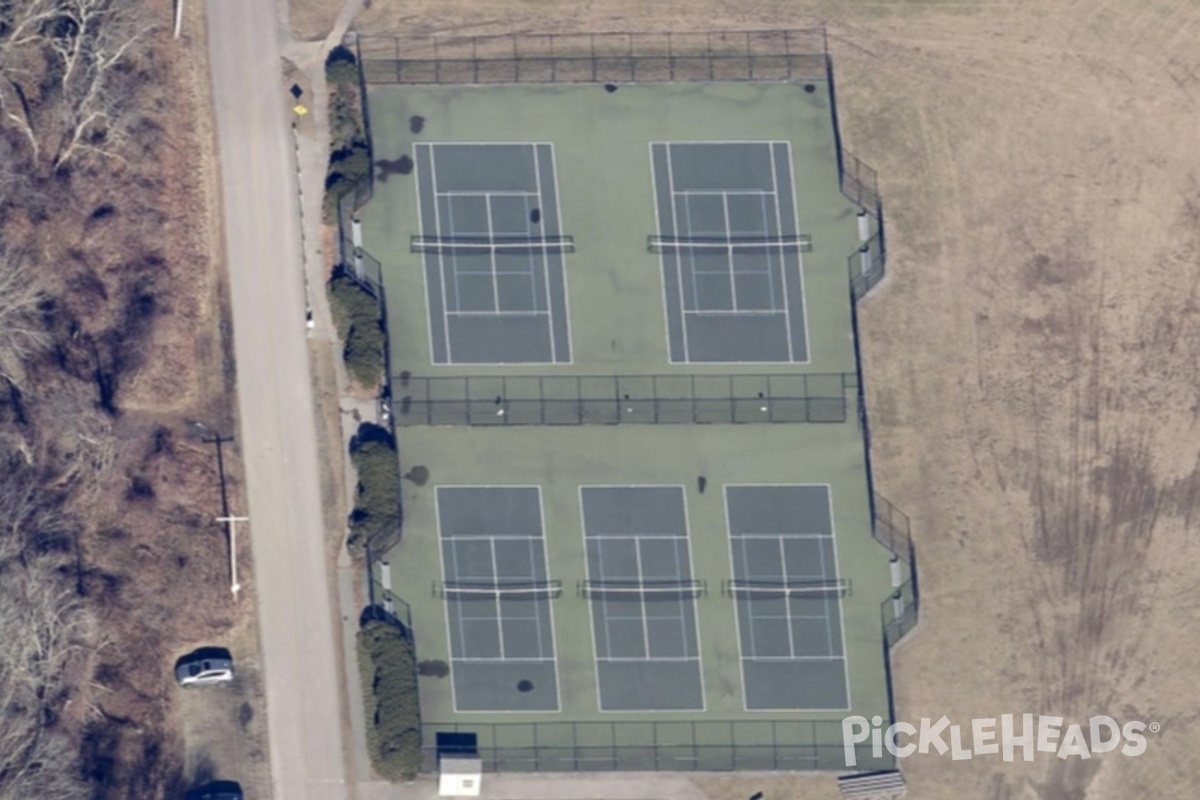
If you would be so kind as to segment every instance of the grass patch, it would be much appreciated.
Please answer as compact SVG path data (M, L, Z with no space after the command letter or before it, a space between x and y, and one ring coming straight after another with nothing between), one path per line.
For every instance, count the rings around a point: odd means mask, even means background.
M420 718L416 659L412 642L396 625L380 620L369 620L361 627L358 636L358 653L366 710L368 750L373 766L380 776L392 781L415 779L421 765Z
M332 314L339 337L343 344L343 356L348 372L355 381L364 387L371 388L377 386L383 378L386 338L378 302L375 297L344 271L339 270L327 285Z
M355 494L355 506L350 516L347 546L352 555L360 555L368 544L376 552L382 552L394 545L398 537L402 520L402 512L400 495L401 483L398 458L393 437L386 429L369 423L363 423L350 445L351 460L356 470L358 481Z

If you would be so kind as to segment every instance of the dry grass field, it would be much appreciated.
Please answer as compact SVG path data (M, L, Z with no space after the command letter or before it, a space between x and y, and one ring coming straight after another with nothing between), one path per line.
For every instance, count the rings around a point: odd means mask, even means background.
M843 136L849 148L879 171L888 225L891 274L860 309L878 488L913 517L923 588L923 623L894 656L898 718L949 717L955 722L1024 711L1082 719L1097 713L1161 724L1142 757L1108 755L1064 761L1042 752L1033 763L1004 764L997 755L952 762L948 756L913 757L902 762L914 800L1103 800L1195 797L1200 710L1196 681L1200 654L1200 543L1192 542L1193 506L1200 497L1200 164L1195 151L1200 121L1200 9L1190 0L955 2L751 2L595 0L584 3L373 0L354 24L361 31L490 33L769 28L827 24L833 52ZM312 10L333 0L293 0L294 19L318 19ZM797 783L770 796L812 797Z

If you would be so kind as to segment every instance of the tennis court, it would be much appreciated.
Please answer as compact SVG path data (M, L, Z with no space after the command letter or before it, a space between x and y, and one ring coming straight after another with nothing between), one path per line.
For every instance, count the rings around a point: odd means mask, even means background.
M414 146L421 234L411 240L411 250L423 254L433 364L441 365L571 363L564 254L571 249L570 238L562 233L553 145L544 143L495 144L423 143Z
M705 709L695 603L705 584L694 579L689 543L684 489L680 486L582 486L580 492L588 576L581 586L581 594L589 599L594 640L600 711L638 710L679 711Z
M558 681L551 603L561 589L548 579L539 487L506 487L438 486L436 497L443 581L434 589L445 601L451 656L455 711L555 711L559 710Z
M793 188L790 144L786 142L655 142L650 145L659 235L650 237L650 250L660 253L670 361L674 363L805 363L809 361L801 257L807 239L800 234Z
M833 531L830 488L822 485L792 486L725 486L725 496L733 575L726 588L736 605L746 710L842 710L850 708L842 618L842 597L849 592L849 584L839 578Z

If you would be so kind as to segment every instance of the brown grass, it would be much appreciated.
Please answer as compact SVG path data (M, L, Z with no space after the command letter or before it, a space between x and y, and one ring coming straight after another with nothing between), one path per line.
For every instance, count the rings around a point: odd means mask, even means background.
M830 26L845 143L880 172L888 222L891 277L862 307L861 323L879 488L914 517L926 611L920 630L895 656L898 717L949 716L956 721L1027 711L1079 718L1099 713L1162 724L1143 757L1064 762L1043 754L1032 764L926 756L903 761L914 800L1072 800L1141 797L1190 798L1198 717L1194 701L1199 567L1188 535L1200 483L1193 443L1200 423L1195 364L1200 360L1200 205L1194 152L1200 99L1199 11L1185 0L1154 3L1045 0L1005 3L700 1L653 3L614 0L554 6L533 0L472 3L465 0L375 0L354 24L362 32L403 29L407 34L719 29ZM294 0L292 8L336 12L335 1ZM803 797L799 785L767 796Z

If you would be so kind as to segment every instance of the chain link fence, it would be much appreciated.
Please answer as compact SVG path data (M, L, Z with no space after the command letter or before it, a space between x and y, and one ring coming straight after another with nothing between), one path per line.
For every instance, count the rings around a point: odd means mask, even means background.
M847 770L840 719L799 720L660 722L579 722L424 724L422 730L425 759L423 770L436 771L438 754L453 754L454 749L472 750L481 758L484 770L505 772L652 771L780 771ZM856 746L857 770L894 769L892 755L873 756L869 742Z
M391 382L396 425L459 425L482 426L752 423L845 422L859 392L855 373L829 373L798 375L690 375L417 377L403 372Z
M820 28L741 32L674 32L652 33L617 32L588 34L519 34L496 36L454 36L415 37L364 35L357 39L366 83L383 84L642 83L688 81L821 81L828 74L826 29Z

